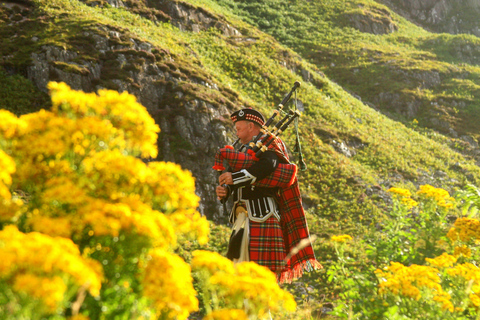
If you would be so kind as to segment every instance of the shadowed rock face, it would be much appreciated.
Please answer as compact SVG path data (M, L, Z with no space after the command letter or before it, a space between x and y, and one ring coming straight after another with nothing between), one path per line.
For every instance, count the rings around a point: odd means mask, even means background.
M377 0L377 2L385 4L407 18L433 32L443 32L453 34L465 33L480 36L480 25L477 23L471 24L471 17L480 15L480 0L387 0Z
M145 107L160 126L161 131L158 142L159 154L157 160L172 161L191 171L196 180L197 195L201 198L200 212L213 219L219 219L220 207L215 198L216 173L212 169L214 155L218 147L225 145L232 139L227 134L232 135L232 127L228 120L233 106L227 97L223 97L216 84L193 78L187 79L171 66L171 69L159 66L148 59L143 63L138 65L121 77L108 79L110 85L120 92L126 91L136 96L137 100ZM103 88L102 84L98 85L104 73L112 73L108 69L111 64L123 65L132 60L132 55L145 52L146 43L138 43L127 50L109 48L105 45L107 38L93 37L97 41L95 45L105 51L104 58L95 63L76 64L77 54L57 47L43 46L42 51L31 54L32 65L27 68L28 78L40 88L46 91L46 86L51 80L66 82L74 89L89 92ZM185 86L185 82L195 88L203 87L208 91L214 91L219 98L218 103L212 103L195 96L190 88ZM84 72L70 72L59 67L59 65L69 65L76 66ZM166 63L171 58L166 57Z

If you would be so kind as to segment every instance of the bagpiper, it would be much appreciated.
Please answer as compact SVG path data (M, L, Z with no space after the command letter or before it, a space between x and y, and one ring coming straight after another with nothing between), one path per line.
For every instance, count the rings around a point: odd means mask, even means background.
M252 261L268 268L276 274L280 283L289 282L301 276L303 272L321 268L320 264L316 259L311 245L308 241L310 237L297 180L297 170L295 165L290 163L286 147L283 141L275 136L265 137L265 119L259 111L251 108L244 108L230 115L241 145L237 151L231 145L221 149L217 152L214 170L224 170L223 161L226 160L233 171L220 173L216 192L218 199L224 201L232 194L233 204L229 218L233 226L227 256L235 262ZM260 151L252 152L252 147L261 135L264 142L268 141ZM297 250L306 239L308 244Z

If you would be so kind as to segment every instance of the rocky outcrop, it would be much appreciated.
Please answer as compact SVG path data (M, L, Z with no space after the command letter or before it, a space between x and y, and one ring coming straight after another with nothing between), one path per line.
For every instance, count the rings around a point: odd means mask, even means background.
M131 45L122 47L109 45L109 39L90 34L91 39L95 39L94 43L96 50L103 52L99 62L90 62L78 63L78 54L58 47L44 46L41 52L32 53L32 65L27 68L28 78L45 91L48 81L64 81L74 89L89 92L105 87L109 87L120 92L127 91L136 96L139 102L147 108L162 129L158 140L159 154L158 160L172 161L181 164L183 168L190 170L196 179L196 190L201 199L200 212L211 218L219 219L220 207L215 198L214 187L216 183L216 174L211 168L216 149L231 140L231 124L225 121L232 110L233 103L229 100L236 98L226 91L224 95L217 85L198 75L194 76L183 74L180 67L169 55L162 56L151 44L130 39ZM203 87L210 95L202 98L195 95L195 88ZM110 36L115 37L119 35L112 30Z
M362 32L374 34L378 35L383 34L388 34L396 31L398 28L396 24L393 20L389 11L384 9L376 8L363 8L347 14L347 19L353 27L357 29Z
M225 36L241 36L240 32L232 26L228 24L225 19L202 8L193 6L185 2L177 1L169 1L165 0L157 1L133 1L111 0L105 0L109 5L116 8L121 7L154 21L168 21L183 31L189 31L198 32L212 28L215 28L222 31ZM101 6L101 2L96 2L84 1L91 6Z
M202 30L206 30L211 28L215 28L222 31L225 36L241 36L241 33L221 18L212 14L207 11L200 8L193 7L185 3L169 1L165 1L161 6L164 11L171 16L172 20L171 21L173 25L177 26L180 30L198 32Z
M478 23L478 17L480 14L480 1L476 0L382 0L376 0L390 7L395 11L410 20L433 32L443 32L453 34L458 34L463 33L472 34L480 37L480 26Z

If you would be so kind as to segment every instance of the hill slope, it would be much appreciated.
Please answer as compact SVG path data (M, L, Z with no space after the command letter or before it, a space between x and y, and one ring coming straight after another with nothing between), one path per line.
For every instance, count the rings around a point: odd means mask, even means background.
M216 148L235 140L229 114L242 106L257 107L268 116L296 80L302 82L299 97L305 109L300 122L301 139L308 170L300 173L301 188L309 214L312 232L325 235L341 232L359 233L382 215L391 200L385 190L392 186L403 186L412 189L421 184L430 184L453 191L469 183L479 184L480 172L477 162L478 149L474 148L480 125L477 99L480 71L476 54L480 47L479 39L473 36L432 34L412 24L386 7L371 1L292 2L288 4L272 1L259 3L246 1L122 1L32 0L2 3L0 7L0 54L2 67L0 97L3 106L22 114L46 106L45 87L48 81L64 81L74 88L88 92L106 88L132 92L150 112L162 129L159 139L160 160L175 161L191 171L196 178L197 192L202 199L200 211L214 220L225 221L214 194L216 176L211 168ZM291 131L284 135L288 145L293 148L294 137Z

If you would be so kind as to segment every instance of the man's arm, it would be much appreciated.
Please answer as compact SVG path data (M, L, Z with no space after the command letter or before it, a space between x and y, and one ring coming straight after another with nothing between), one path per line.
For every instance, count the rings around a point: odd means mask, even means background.
M232 184L235 186L239 186L248 185L253 183L258 180L261 180L266 177L274 171L277 167L279 163L279 159L275 152L271 151L265 151L262 155L257 162L256 162L251 166L249 168L240 170L236 172L231 173L232 180L228 184Z

